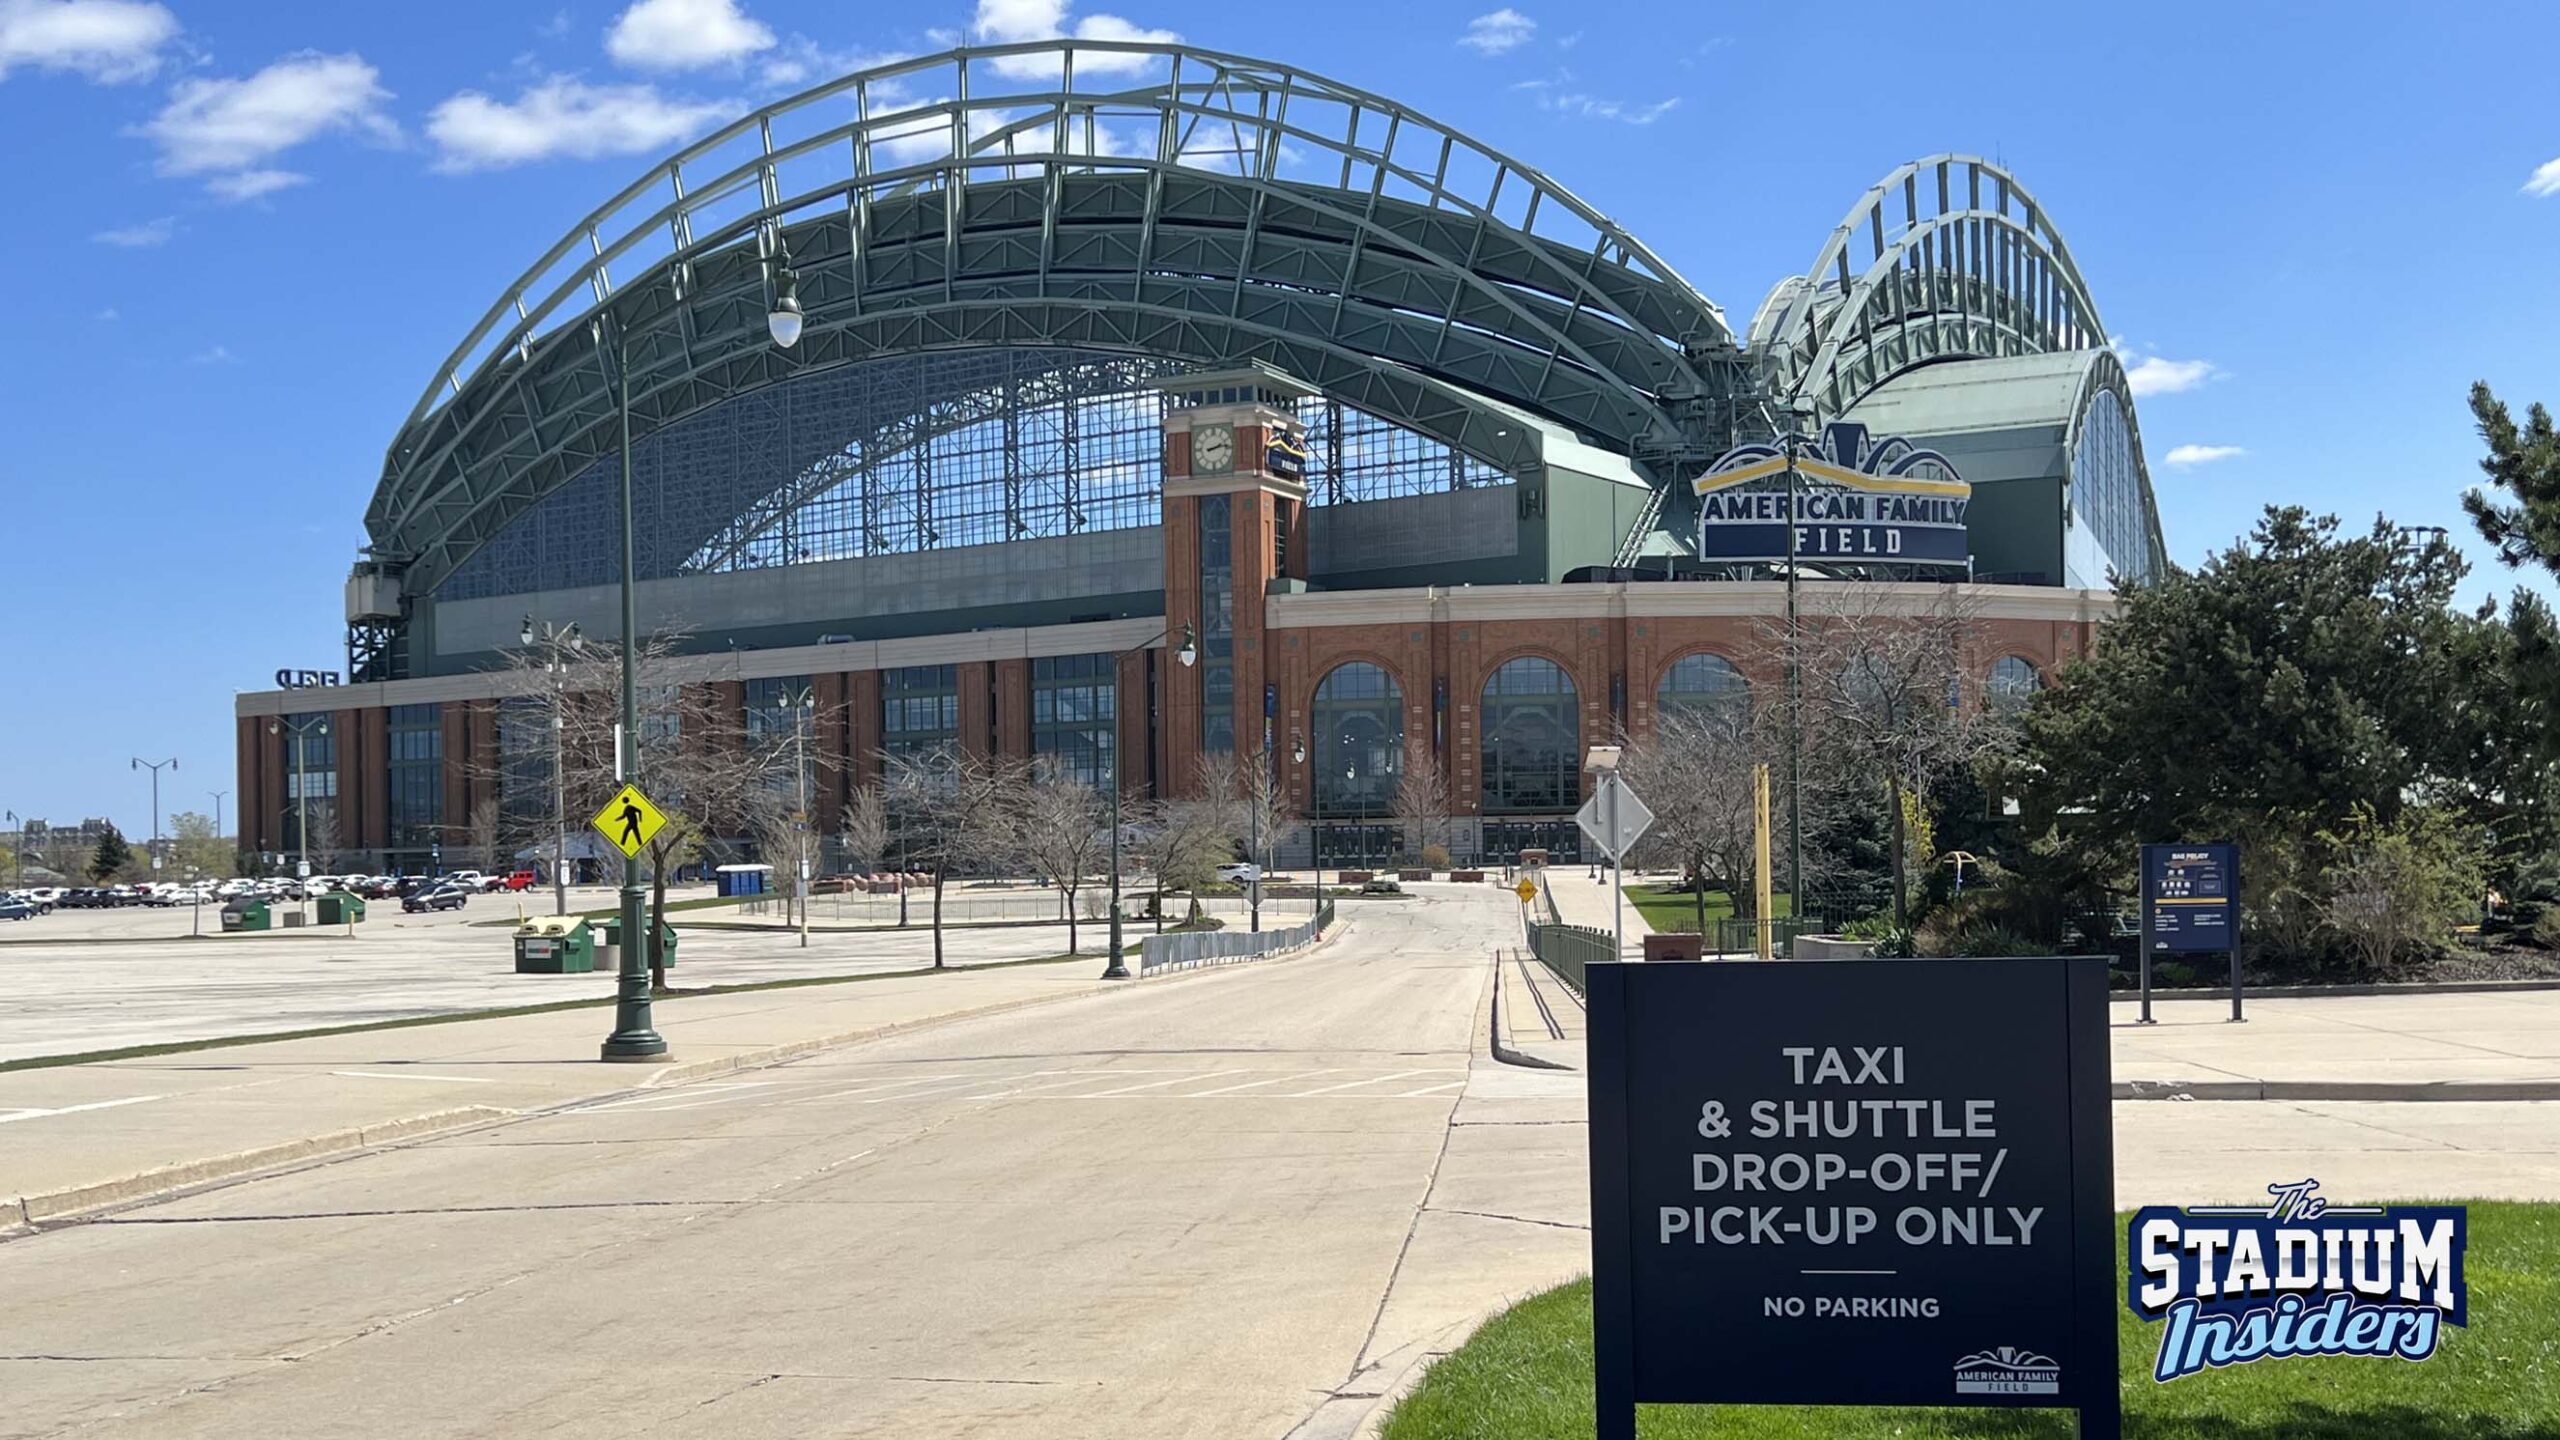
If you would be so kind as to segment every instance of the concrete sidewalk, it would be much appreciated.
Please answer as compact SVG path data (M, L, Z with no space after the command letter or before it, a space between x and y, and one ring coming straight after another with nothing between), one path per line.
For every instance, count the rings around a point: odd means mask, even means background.
M2120 995L2112 1005L2111 1066L2117 1098L2173 1100L2560 1101L2560 990L2520 989L2503 991L2267 998L2246 1003L2246 1022L2231 1023L2224 998L2162 1000L2153 1007L2159 1024L2139 1025L2137 1001ZM1564 986L1542 973L1525 972L1505 956L1502 1018L1513 1049L1546 1061L1582 1066L1581 1012ZM1568 1034L1543 1023L1545 1011L1573 1019Z
M1611 871L1602 866L1599 881L1590 880L1588 866L1560 864L1547 867L1544 872L1548 890L1564 923L1611 933L1614 920L1623 917L1622 958L1641 960L1643 953L1643 938L1654 930L1632 902L1613 910L1613 897L1616 893Z
M552 1109L610 1094L693 1079L931 1023L1101 992L1134 982L1101 982L1101 955L1051 963L901 975L855 982L658 1000L655 1023L671 1044L670 1064L607 1065L595 1057L614 1015L604 1007L185 1051L148 1058L0 1072L0 1226L57 1217L150 1194L394 1139Z

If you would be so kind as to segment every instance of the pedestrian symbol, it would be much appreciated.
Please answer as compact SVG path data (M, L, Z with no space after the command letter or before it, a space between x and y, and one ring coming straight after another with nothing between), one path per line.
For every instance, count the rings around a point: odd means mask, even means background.
M666 823L666 818L635 785L625 785L591 821L591 826L628 857L634 857Z
M1532 901L1536 898L1538 886L1534 880L1525 876L1520 879L1515 888L1518 897L1524 903Z

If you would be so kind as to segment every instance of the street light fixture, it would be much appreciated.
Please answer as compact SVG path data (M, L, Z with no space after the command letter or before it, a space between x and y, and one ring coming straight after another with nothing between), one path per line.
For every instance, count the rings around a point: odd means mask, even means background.
M161 863L160 840L160 806L158 789L160 772L164 768L173 771L179 766L175 757L159 762L152 762L136 757L131 760L130 769L135 770L149 769L152 774L152 834L147 848L154 870L158 869Z
M540 642L545 648L544 667L553 694L551 725L554 737L555 840L553 862L556 916L566 915L565 886L568 858L566 854L565 693L569 664L562 651L578 655L584 648L577 621L563 628L544 621L539 627L529 613L522 622L519 639L528 647Z
M294 749L293 784L297 830L297 880L308 882L309 876L307 806L309 783L305 754L306 737L314 733L324 738L329 734L329 721L322 719L312 726L292 725ZM281 734L286 728L283 720L271 720L268 728L271 735ZM309 896L306 892L299 898L306 904ZM296 887L307 892L307 886Z
M776 295L768 314L770 337L778 347L789 349L795 347L803 332L805 316L797 294L797 271L791 267L787 243L778 247L777 267L775 273Z
M1109 953L1103 979L1130 979L1123 957L1123 921L1121 891L1121 848L1122 814L1121 797L1124 781L1120 743L1121 716L1115 703L1111 733L1110 822L1111 828L1109 922ZM1181 627L1181 640L1174 657L1186 670L1197 664L1199 652L1195 631L1187 621ZM1143 652L1172 635L1170 625L1165 632L1115 657L1114 678L1116 690L1118 659Z
M1312 891L1311 909L1320 914L1322 902L1321 866L1316 847L1317 830L1313 821L1311 805L1311 815L1309 827L1310 854L1315 870L1315 881ZM1307 751L1303 736L1293 736L1290 758L1293 768L1305 766Z

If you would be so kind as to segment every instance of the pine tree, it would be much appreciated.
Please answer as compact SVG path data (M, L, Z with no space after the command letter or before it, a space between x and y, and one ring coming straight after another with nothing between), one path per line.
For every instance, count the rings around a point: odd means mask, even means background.
M133 857L131 849L118 830L109 825L101 836L94 851L89 868L92 878L102 883L110 881L120 874L132 863Z

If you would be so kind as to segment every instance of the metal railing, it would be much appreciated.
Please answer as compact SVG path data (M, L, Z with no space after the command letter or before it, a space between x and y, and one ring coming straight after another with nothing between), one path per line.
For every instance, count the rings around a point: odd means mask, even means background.
M1526 927L1528 947L1546 967L1578 995L1587 994L1584 975L1587 965L1617 960L1615 943L1609 934L1595 929L1568 925L1531 923Z
M1715 920L1715 950L1720 953L1749 955L1756 953L1759 934L1764 928L1770 932L1771 956L1792 959L1794 941L1801 935L1827 933L1820 916L1743 918L1726 916Z
M1328 898L1308 921L1285 929L1248 932L1229 930L1176 932L1145 937L1141 942L1139 973L1145 974L1168 970L1257 959L1303 947L1319 939L1334 922L1335 906Z

